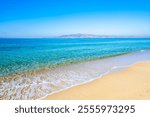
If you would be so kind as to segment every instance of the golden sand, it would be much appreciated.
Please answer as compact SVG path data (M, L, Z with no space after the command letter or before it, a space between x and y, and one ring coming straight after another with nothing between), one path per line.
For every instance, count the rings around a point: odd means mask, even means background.
M82 85L76 86L66 90L50 95L44 99L49 100L104 100L102 99L107 100L132 100L139 99L141 100L150 99L150 62L142 62L133 65L130 67L121 71L115 72L107 75L88 83Z

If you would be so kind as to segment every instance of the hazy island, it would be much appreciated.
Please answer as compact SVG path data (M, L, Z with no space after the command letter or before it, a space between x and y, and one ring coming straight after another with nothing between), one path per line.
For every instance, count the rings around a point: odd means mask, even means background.
M61 38L134 38L137 36L125 36L111 35L101 35L87 34L83 34L80 33L76 34L72 34L62 35L58 37Z

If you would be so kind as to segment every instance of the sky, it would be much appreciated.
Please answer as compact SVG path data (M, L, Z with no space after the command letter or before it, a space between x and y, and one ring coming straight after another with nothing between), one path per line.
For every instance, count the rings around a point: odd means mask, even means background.
M150 36L150 0L0 0L0 37L48 37L61 35L81 33L88 34L108 35L131 36Z

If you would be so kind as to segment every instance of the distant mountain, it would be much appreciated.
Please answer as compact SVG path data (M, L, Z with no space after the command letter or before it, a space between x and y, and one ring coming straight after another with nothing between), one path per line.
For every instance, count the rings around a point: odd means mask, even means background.
M58 37L63 38L117 38L121 37L119 38L131 37L131 38L135 36L123 36L109 35L101 35L87 34L82 34L78 33L80 34L76 34L62 35Z
M95 36L95 38L99 36L91 34L90 34L71 34L67 35L63 35L59 37L64 38L94 38Z

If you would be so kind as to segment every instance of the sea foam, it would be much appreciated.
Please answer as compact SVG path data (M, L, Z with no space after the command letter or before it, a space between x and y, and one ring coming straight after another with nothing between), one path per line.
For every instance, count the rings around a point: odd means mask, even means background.
M70 87L85 83L101 77L111 72L117 71L137 62L150 60L150 51L140 51L138 52L131 53L129 54L123 55L96 60L89 61L73 64L61 66L54 68L50 68L45 70L34 72L33 74L29 74L27 73L18 75L17 78L14 76L10 76L12 80L8 80L0 84L0 99L18 99L16 100L25 99L39 99L46 96L65 89ZM12 78L15 77L14 79Z

